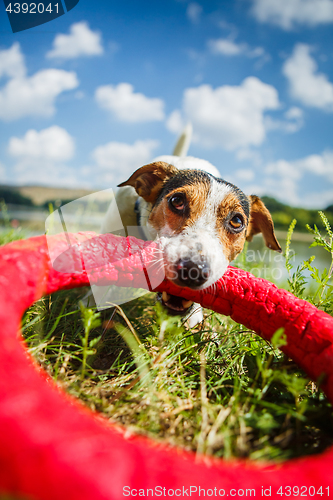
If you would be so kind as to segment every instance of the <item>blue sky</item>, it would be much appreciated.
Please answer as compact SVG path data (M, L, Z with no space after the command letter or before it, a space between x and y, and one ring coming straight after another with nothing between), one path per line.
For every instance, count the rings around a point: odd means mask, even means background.
M333 203L333 0L209 0L195 2L184 0L123 0L119 2L105 1L80 0L78 5L63 16L39 27L13 34L4 7L0 4L0 182L8 184L38 184L96 189L112 187L124 180L137 168L161 154L170 154L181 130L189 120L194 132L189 154L210 161L218 168L223 178L235 183L248 194L268 194L292 205L322 208Z

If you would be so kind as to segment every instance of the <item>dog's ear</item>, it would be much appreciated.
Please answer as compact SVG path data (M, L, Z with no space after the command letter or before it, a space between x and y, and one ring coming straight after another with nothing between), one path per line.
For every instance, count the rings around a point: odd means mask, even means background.
M259 233L262 233L266 246L271 249L282 253L281 247L277 240L275 235L273 222L270 213L260 198L254 195L250 195L250 202L251 206L250 211L250 217L249 224L247 229L246 238L247 241L252 241L253 236Z
M148 202L154 202L157 198L165 182L177 173L179 172L174 166L161 161L158 161L144 166L135 171L128 180L118 185L119 188L128 185L134 187L137 193Z

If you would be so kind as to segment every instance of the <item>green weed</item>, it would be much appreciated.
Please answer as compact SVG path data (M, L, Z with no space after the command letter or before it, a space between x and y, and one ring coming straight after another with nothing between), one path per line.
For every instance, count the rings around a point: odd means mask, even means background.
M0 211L2 215L2 227L0 224L0 246L11 242L15 240L23 239L25 234L22 234L22 227L17 228L13 228L11 225L10 217L9 217L6 203L0 199Z
M48 373L69 393L85 402L92 410L101 412L113 422L126 426L129 432L140 433L195 452L231 459L235 457L248 457L252 459L279 461L304 454L317 453L333 442L332 408L314 381L310 381L300 369L278 349L286 343L284 332L278 329L270 344L227 317L206 310L204 323L190 331L179 317L168 317L159 303L154 304L154 294L148 294L121 307L117 306L100 313L78 304L87 290L62 291L42 299L26 312L23 322L23 332L30 350ZM294 271L290 257L293 230L297 222L293 222L288 233L285 255L288 274L287 287L298 297L305 298L327 312L332 313L332 266L321 274L314 266L314 258L307 260ZM316 227L310 230L314 236L314 245L321 245L333 255L333 234L325 216L321 215L327 234L322 235ZM246 255L238 259L238 265L246 267Z

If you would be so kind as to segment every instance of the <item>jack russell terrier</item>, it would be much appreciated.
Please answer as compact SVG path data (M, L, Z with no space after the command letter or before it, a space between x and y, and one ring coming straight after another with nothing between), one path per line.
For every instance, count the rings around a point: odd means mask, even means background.
M191 157L163 156L135 171L126 181L120 184L116 197L117 206L124 226L141 226L144 238L151 240L159 239L164 256L166 277L180 287L187 287L193 289L205 289L222 277L229 264L242 250L246 240L251 241L255 234L261 233L268 248L281 252L281 248L275 236L273 222L269 212L261 200L255 195L247 196L236 186L220 178L218 170L207 161ZM164 292L158 296L170 314L182 315L189 318L190 328L203 320L201 306ZM112 214L106 214L102 232L108 232L112 226Z

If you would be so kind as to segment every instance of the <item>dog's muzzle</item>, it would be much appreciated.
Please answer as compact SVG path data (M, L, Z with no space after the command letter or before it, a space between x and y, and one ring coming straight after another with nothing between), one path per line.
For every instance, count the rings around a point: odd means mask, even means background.
M173 276L172 281L180 286L195 289L202 287L208 280L210 275L210 268L208 263L202 256L199 262L195 262L190 259L179 259L173 268ZM167 308L169 314L174 315L180 315L182 316L190 314L193 304L193 302L174 295L170 295L165 292L162 294L158 294L158 300L160 300L163 306Z
M181 259L176 263L175 268L176 278L174 279L175 283L181 286L185 286L194 289L202 287L208 280L210 275L210 267L208 263L202 256L199 262L195 262L191 259Z

